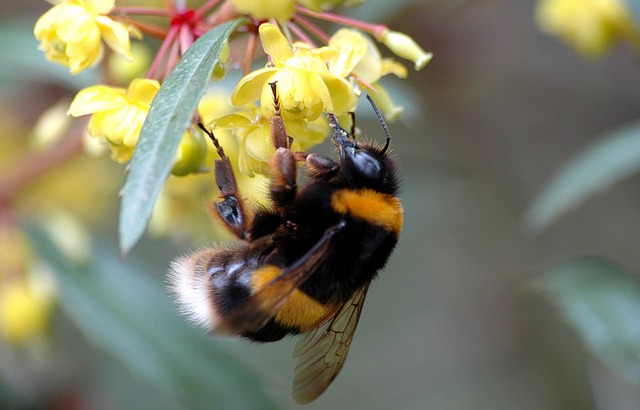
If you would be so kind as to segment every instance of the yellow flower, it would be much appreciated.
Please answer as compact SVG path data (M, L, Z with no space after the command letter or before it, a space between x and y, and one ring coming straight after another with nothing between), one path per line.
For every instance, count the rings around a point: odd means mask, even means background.
M269 173L268 161L276 151L271 139L270 126L270 119L261 116L259 108L254 108L221 117L212 122L211 127L215 129L230 129L239 140L238 155L238 167L241 173L250 176ZM288 135L292 137L292 151L305 151L324 140L330 131L327 120L321 116L312 121L296 118L285 119L285 125Z
M89 132L93 137L104 139L110 144L113 159L121 163L125 163L129 161L137 143L140 131L148 113L150 104L160 87L158 81L147 79L134 79L127 89L102 85L91 86L80 91L76 96L69 108L69 114L75 117L92 114L88 127Z
M608 50L618 41L625 38L638 45L639 34L622 0L542 0L537 3L536 18L540 29L551 34L557 35L583 55L591 57L598 57Z
M255 71L242 78L234 90L231 98L234 105L250 104L259 99L261 100L262 116L269 119L274 113L273 96L269 83L276 81L283 117L313 120L317 119L323 111L340 114L354 110L357 102L357 97L350 83L343 78L329 71L327 63L336 53L335 49L328 47L314 49L299 46L295 47L290 44L276 26L267 23L260 26L259 33L264 50L270 56L271 62L267 67Z
M34 35L40 42L39 48L45 52L46 58L50 61L69 67L71 73L75 74L98 63L103 55L102 39L116 53L128 60L133 60L130 50L130 34L141 36L138 31L121 23L115 22L106 15L114 8L114 0L66 0L56 5L39 18L34 28Z
M337 75L344 77L355 74L357 80L373 87L369 92L372 97L388 121L394 121L404 109L395 105L382 85L378 82L383 75L393 74L400 78L405 78L407 74L406 68L401 64L391 59L383 59L376 45L366 36L356 30L343 28L334 34L329 41L329 46L338 50L338 54L329 62L330 70Z
M358 79L370 84L377 82L383 76L389 74L393 74L401 78L405 78L407 74L406 68L401 64L391 59L383 59L377 47L367 36L356 30L343 28L337 31L330 39L328 45L338 51L334 58L329 61L330 71L340 76L345 77L351 74L357 75Z
M14 344L21 344L39 339L43 337L48 327L52 304L49 296L21 282L13 282L3 288L0 292L0 330L3 338L8 342Z
M9 343L16 344L21 344L42 339L48 327L50 315L55 293L55 285L48 269L34 261L32 256L29 242L24 233L13 225L1 225L0 230L0 260L2 260L2 269L0 269L0 336Z
M125 163L129 161L137 144L141 129L149 111L151 102L161 87L157 81L148 79L134 79L127 89L102 85L91 86L80 91L76 96L69 108L68 113L74 117L92 114L88 126L88 130L91 136L95 138L106 140L112 152L112 158L119 163ZM193 172L201 172L206 154L206 143L203 135L198 131L187 131L183 136L175 160L172 172L177 175L183 175Z
M232 0L233 7L238 13L247 14L257 19L269 19L288 20L293 16L296 0L271 0L267 1L263 0Z

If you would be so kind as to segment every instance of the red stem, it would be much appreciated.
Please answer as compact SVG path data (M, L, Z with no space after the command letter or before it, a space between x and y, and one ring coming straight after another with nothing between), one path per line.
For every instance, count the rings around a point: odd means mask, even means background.
M179 31L179 26L172 26L166 36L160 48L157 53L147 74L147 78L155 78L158 69L161 63L164 59L167 51L169 47L174 41Z
M167 35L167 31L157 26L136 21L123 17L117 16L113 16L115 20L120 21L124 23L134 25L143 32L157 38L164 39Z
M294 21L301 25L307 30L313 34L319 39L325 43L325 44L329 42L330 36L323 30L302 16L296 15Z
M195 15L197 19L203 18L204 15L213 8L221 1L219 0L209 0L199 8L196 10Z
M316 48L316 44L313 41L299 26L292 22L291 22L287 25L290 29L299 39L313 47Z
M173 41L173 43L170 51L168 55L167 62L165 69L163 80L168 76L180 59L180 44L179 40Z
M245 53L244 68L243 66L244 75L246 75L251 71L251 67L257 44L258 38L258 33L254 33L249 36Z
M180 54L184 54L194 41L193 36L188 26L184 25L182 25L180 30L180 34L178 39L180 43Z
M353 19L340 15L326 12L318 13L300 6L296 6L296 11L302 14L317 18L323 20L332 22L347 26L354 27L371 34L378 40L382 35L388 29L385 25L369 23Z

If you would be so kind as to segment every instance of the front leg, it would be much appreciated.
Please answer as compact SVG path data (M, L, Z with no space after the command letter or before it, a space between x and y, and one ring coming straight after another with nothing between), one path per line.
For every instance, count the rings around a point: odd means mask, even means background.
M220 192L220 200L216 201L211 207L214 215L218 216L227 228L239 238L244 240L251 241L252 239L249 229L251 216L245 209L244 202L241 200L235 175L233 168L229 159L225 154L217 139L211 131L205 128L203 124L198 123L198 125L209 137L212 141L220 158L214 161L214 167L215 179Z

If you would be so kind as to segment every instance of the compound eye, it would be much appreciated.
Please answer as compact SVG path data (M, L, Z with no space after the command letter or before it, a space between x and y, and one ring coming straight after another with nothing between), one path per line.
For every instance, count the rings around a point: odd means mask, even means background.
M375 179L379 177L381 172L381 166L378 160L364 150L355 149L351 157L354 164L358 171L366 177L370 179Z

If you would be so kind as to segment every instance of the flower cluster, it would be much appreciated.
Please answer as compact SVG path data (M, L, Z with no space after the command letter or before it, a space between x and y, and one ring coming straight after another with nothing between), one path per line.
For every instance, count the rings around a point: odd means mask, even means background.
M631 14L623 0L539 0L537 8L537 18L538 24L543 31L559 36L580 53L589 57L599 57L620 41L628 41L636 47L640 46L640 32L632 19Z
M75 74L100 62L104 53L102 42L106 43L114 52L128 60L134 59L130 49L130 34L140 38L140 32L133 26L123 24L115 21L107 15L114 9L114 0L68 0L56 5L37 20L34 30L35 37L42 43L40 47L45 53L48 60L69 67L71 73Z
M69 67L73 74L100 63L104 42L118 55L129 60L134 57L130 49L130 35L137 37L142 32L162 39L162 43L144 78L135 78L127 85L108 84L89 87L79 92L67 112L73 116L91 115L88 130L91 136L108 144L114 160L125 164L131 158L152 101L163 81L192 43L208 30L224 22L245 15L249 22L237 33L246 32L247 41L226 48L214 71L215 80L225 76L227 59L245 69L245 74L232 91L230 98L237 112L208 115L211 128L230 130L239 142L238 168L243 174L252 175L267 173L266 161L274 151L268 141L269 118L274 114L273 97L269 84L277 81L282 114L296 149L305 150L322 141L330 132L322 113L343 115L354 110L360 93L364 88L370 92L382 110L392 121L403 109L395 105L379 81L384 75L391 74L404 78L407 71L398 61L382 58L374 40L384 43L393 53L414 63L416 69L420 69L432 58L409 37L384 26L355 20L325 10L340 5L352 6L361 2L337 1L328 2L283 0L268 2L252 0L209 0L196 9L185 8L183 2L167 3L165 8L134 7L117 7L112 0L62 0L38 20L34 32L49 60ZM207 151L213 149L193 126L183 134L173 169L175 176L207 170ZM250 71L258 37L267 58L266 67ZM346 26L331 36L314 23L314 19L329 21ZM156 26L134 18L145 15L166 17L168 26Z

